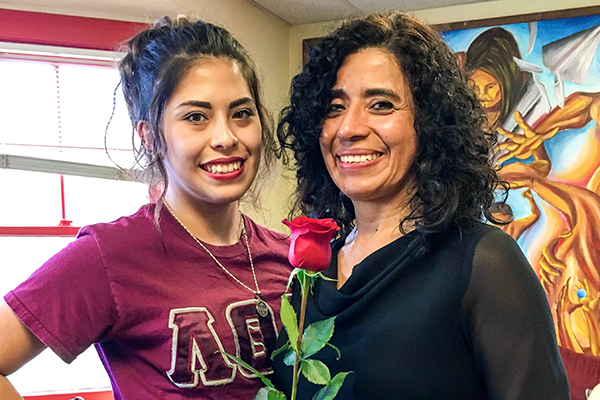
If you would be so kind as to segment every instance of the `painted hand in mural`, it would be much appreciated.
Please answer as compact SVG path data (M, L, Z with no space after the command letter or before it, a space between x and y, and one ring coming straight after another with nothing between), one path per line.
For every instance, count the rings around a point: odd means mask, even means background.
M525 120L519 111L516 111L514 116L516 121L525 134L513 133L501 127L497 128L498 133L508 139L496 145L495 149L500 155L497 160L498 163L501 163L512 158L523 160L527 159L533 155L535 159L536 154L536 150L547 140L555 136L560 128L556 127L549 131L544 133L539 133L533 130Z
M573 283L570 277L567 283L564 287L559 298L558 308L563 311L557 314L558 336L559 341L576 349L580 347L582 351L590 354L597 355L599 350L598 343L598 337L600 337L600 333L597 319L593 319L595 314L596 318L600 300L597 291L592 288L588 281ZM591 329L588 337L579 335L581 326ZM576 294L583 289L584 296L580 297ZM589 344L587 347L579 346L583 343ZM591 289L593 296L589 295ZM576 323L582 324L577 327Z

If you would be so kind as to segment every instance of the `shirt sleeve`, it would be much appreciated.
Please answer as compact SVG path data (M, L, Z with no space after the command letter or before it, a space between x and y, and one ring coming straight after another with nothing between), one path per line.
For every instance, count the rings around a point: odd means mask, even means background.
M569 399L568 383L556 340L554 325L546 295L534 271L513 238L497 228L485 234L476 247L470 280L462 304L468 316L469 329L477 363L483 372L490 399L516 400L535 399Z
M117 318L117 311L104 264L95 239L92 234L83 234L45 263L25 281L5 296L5 300L18 317L40 340L66 362L70 363L82 352L93 343L101 340L107 335Z

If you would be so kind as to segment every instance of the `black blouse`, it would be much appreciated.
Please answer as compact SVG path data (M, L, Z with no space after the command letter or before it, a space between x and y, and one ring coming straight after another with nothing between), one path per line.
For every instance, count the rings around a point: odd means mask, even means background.
M551 315L545 293L537 277L516 243L509 235L492 226L482 224L467 233L456 228L428 238L427 250L423 252L423 237L415 231L398 239L370 255L355 267L351 276L338 291L335 282L319 279L308 302L305 325L336 315L335 331L331 341L341 352L341 359L331 347L326 347L314 356L327 364L333 376L340 371L351 371L336 399L390 400L409 399L480 400L484 399L533 400L569 399L567 379L558 349ZM283 364L283 355L279 355L274 361L274 381L289 397L293 368ZM298 400L311 399L320 386L311 384L302 377L299 386ZM324 275L337 278L337 254L342 243L336 243L331 265ZM292 302L296 308L299 303L299 293L296 288ZM285 331L279 337L279 346L288 341Z

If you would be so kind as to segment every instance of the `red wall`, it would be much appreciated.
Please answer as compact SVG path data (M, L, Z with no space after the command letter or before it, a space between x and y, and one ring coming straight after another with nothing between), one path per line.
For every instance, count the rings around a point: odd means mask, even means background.
M119 49L120 44L147 27L147 24L141 23L84 17L79 17L45 13L0 9L0 41L9 42L81 48L113 51Z
M61 394L57 394L34 396L24 396L24 400L70 400L75 398L78 396L85 400L114 400L114 398L111 391L105 391L103 392L97 392L77 393Z

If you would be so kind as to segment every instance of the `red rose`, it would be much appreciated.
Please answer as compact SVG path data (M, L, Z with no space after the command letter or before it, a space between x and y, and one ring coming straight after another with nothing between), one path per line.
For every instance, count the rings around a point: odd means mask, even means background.
M288 259L292 266L305 270L318 272L326 270L329 266L332 254L330 244L332 238L340 228L334 220L330 218L326 219L316 219L304 217L296 217L291 221L285 220L281 221L291 229L291 242L288 255Z

